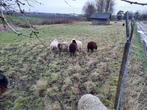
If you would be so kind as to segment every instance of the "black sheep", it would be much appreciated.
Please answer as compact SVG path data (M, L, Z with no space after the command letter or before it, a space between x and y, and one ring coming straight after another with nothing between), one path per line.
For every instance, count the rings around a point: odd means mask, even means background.
M73 40L71 44L69 46L69 51L71 56L74 56L77 50L77 44L75 40Z
M4 72L0 70L0 96L6 91L8 84L8 80L5 75L1 74Z
M94 50L95 49L97 49L97 44L93 41L90 42L88 42L87 47L87 49L88 53L90 49L92 53Z

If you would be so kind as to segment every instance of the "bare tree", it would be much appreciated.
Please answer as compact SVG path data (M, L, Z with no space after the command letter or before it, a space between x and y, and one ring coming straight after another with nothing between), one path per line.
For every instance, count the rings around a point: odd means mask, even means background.
M107 0L106 5L107 3L106 8L106 12L109 12L113 13L114 9L113 10L114 4L114 0Z
M96 0L96 7L98 12L113 12L114 0Z
M124 15L124 12L121 10L117 12L117 20L122 20Z
M96 7L98 12L104 12L105 10L104 11L105 4L104 0L96 0Z
M91 15L96 11L96 9L95 5L91 2L87 2L85 6L83 8L84 13L87 19L88 20L89 20Z

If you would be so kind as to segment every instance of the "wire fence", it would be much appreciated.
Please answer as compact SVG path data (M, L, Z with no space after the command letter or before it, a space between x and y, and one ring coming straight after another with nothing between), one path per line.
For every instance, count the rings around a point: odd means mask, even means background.
M125 75L127 74L128 64L128 59L130 51L131 43L132 39L135 26L135 24L134 19L129 20L129 16L128 18L129 15L127 11L125 15L126 27L126 40L127 38L125 45L123 55L121 66L119 74L119 78L117 88L115 100L114 110L122 110L123 108L122 104L123 106L124 87Z

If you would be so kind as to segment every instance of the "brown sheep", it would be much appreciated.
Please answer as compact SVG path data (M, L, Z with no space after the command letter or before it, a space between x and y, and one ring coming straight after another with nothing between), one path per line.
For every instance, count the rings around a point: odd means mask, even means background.
M91 51L92 52L93 52L95 48L97 51L97 46L96 42L92 41L90 41L89 43L88 41L87 48L88 53L90 49Z
M75 40L73 40L71 44L69 46L69 51L71 56L74 56L77 50L77 44Z

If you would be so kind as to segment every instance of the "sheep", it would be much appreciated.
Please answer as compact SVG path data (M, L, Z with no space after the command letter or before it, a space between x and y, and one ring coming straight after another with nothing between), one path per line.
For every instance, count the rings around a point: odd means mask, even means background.
M97 51L97 46L96 42L92 41L90 41L89 43L88 41L87 48L88 53L90 49L91 51L92 52L93 52L95 48Z
M80 40L76 40L78 51L82 50L82 42Z
M108 108L103 104L99 98L99 97L96 96L91 94L86 94L82 96L78 102L78 110L108 110Z
M60 52L68 52L69 43L67 42L62 42L58 44L58 48Z
M0 96L6 91L8 84L8 80L5 75L1 74L4 72L0 70Z
M82 50L82 42L80 40L72 39L71 44L73 40L75 40L77 44L77 50L80 51Z
M69 46L69 51L71 56L74 56L77 50L77 44L75 40L73 40L71 44Z
M59 51L58 46L59 42L55 39L51 42L50 47L50 49L54 52L58 52Z

